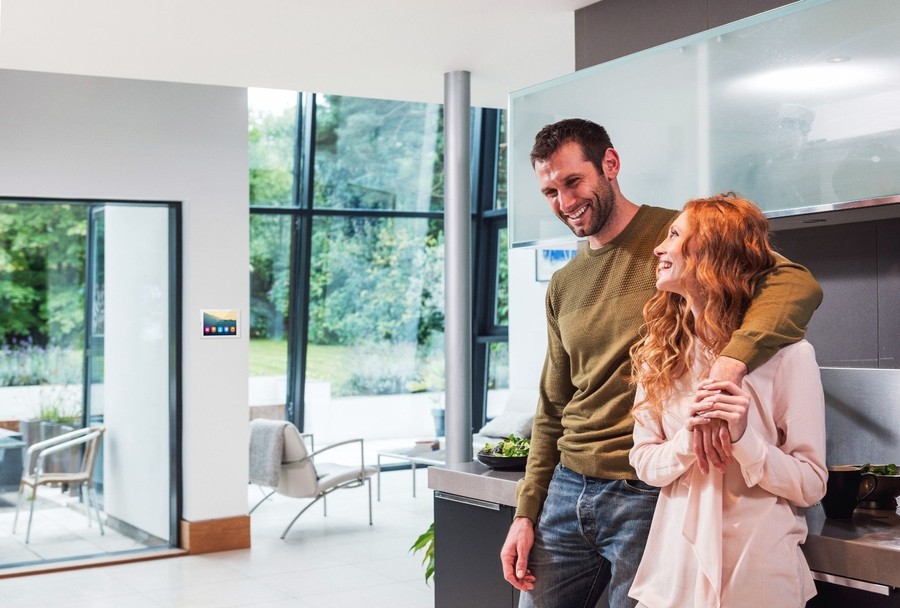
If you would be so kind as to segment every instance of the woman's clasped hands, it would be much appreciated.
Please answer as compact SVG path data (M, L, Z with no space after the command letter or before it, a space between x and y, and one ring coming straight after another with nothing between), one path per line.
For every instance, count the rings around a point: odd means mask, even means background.
M691 432L699 427L710 424L714 420L720 420L727 425L731 442L735 443L742 437L747 427L747 418L750 399L750 395L733 382L727 381L708 380L700 383L695 398L696 404L691 407L691 415L687 420L685 426Z

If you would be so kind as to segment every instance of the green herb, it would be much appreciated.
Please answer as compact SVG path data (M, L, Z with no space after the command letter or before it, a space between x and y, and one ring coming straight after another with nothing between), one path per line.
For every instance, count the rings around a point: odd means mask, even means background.
M898 475L898 469L897 465L893 463L885 465L873 465L866 463L861 467L861 471L865 473L872 473L878 475Z
M484 455L510 457L523 457L527 456L530 448L530 439L518 437L514 434L510 434L508 437L502 440L496 445L488 443L478 452Z

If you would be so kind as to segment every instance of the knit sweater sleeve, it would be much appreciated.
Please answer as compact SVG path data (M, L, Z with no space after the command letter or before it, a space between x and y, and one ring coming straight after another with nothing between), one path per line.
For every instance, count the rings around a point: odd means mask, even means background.
M733 333L731 340L721 354L744 362L750 372L768 360L783 346L797 342L804 337L807 325L813 313L820 304L823 296L821 288L808 270L799 264L793 263L781 256L777 256L777 264L774 269L761 279L756 288L752 302L746 313L741 327Z

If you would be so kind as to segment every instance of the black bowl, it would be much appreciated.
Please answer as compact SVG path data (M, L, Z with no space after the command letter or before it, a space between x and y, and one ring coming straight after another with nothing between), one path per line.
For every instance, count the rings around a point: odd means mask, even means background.
M858 506L862 508L881 510L894 510L898 507L896 498L900 495L900 475L888 475L874 474L877 481L877 487L861 501ZM860 493L864 495L872 489L873 483L871 477L863 477L860 486Z
M480 462L493 469L500 470L525 471L527 456L515 457L510 457L478 453L477 457Z

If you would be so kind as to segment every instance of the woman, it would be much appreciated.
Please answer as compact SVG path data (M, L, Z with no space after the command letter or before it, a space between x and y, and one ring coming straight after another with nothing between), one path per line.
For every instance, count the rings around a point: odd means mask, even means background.
M629 460L642 481L662 488L643 559L629 594L647 608L801 607L816 591L800 547L808 534L803 508L816 503L825 493L827 471L825 464L824 396L812 346L806 340L785 347L768 361L747 375L740 386L706 377L712 361L728 341L749 305L756 281L775 266L775 255L769 244L767 220L753 204L730 193L688 202L657 249L657 294L644 306L645 338L631 349L636 392L634 441ZM696 465L690 437L692 430L717 420L728 426L734 456L723 472L712 470L706 475Z

